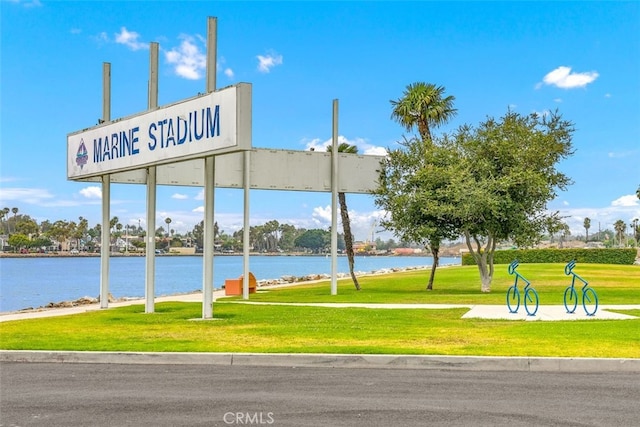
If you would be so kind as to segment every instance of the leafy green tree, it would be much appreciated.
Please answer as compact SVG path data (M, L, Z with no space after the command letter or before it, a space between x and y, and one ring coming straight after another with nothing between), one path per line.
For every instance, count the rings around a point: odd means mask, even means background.
M319 229L314 229L310 230L307 230L303 233L295 240L295 244L297 247L306 248L311 250L315 253L319 253L326 248L328 243L330 240L330 234L328 231Z
M201 221L201 222L195 225L192 231L193 241L196 247L199 248L203 248L204 234L204 221Z
M399 235L404 239L411 237L412 229L429 228L418 234L424 236L432 232L456 232L463 235L468 248L478 267L482 292L490 292L494 271L493 258L497 242L510 240L519 246L529 246L539 240L550 220L558 222L557 213L547 214L546 203L556 197L556 190L564 190L572 181L556 169L557 163L572 154L573 125L556 112L544 117L533 114L525 116L509 111L500 119L489 118L476 127L464 126L451 135L446 135L431 147L412 140L407 143L408 152L397 154L399 165L407 164L411 167L399 168L400 173L394 174L394 169L385 164L381 173L380 190L383 195L392 193L383 189L398 188L399 194L387 210L401 212L397 220L392 216L388 225L405 232ZM449 228L435 227L441 224Z
M17 215L14 219L15 232L23 234L29 236L37 235L39 228L36 221L31 218L30 216L26 215Z
M75 223L71 224L70 222L62 220L56 220L52 225L50 229L47 234L48 236L57 241L61 244L67 241L72 234L75 227Z
M8 243L15 251L19 251L28 247L30 243L29 237L21 233L14 233L8 238Z
M479 269L483 292L489 292L493 276L493 257L497 242L509 240L520 246L529 246L539 241L549 221L558 222L557 213L547 213L546 204L555 198L558 190L564 190L572 183L569 177L557 170L557 163L573 154L572 145L573 124L563 119L557 111L545 116L535 114L523 115L509 111L500 119L489 118L475 128L463 126L456 132L452 141L458 158L457 177L449 193L456 208L453 213L460 222L467 246Z
M350 220L346 200L346 196L344 192L338 192L338 198L343 229L345 246L348 262L350 274L356 290L362 290L355 274L354 267L355 259L353 245L353 235L351 231ZM338 146L338 152L340 153L357 154L358 149L355 145L351 145L347 143L340 143ZM328 145L326 148L328 152L332 152L332 146Z
M38 237L36 238L31 240L30 245L30 247L39 249L42 248L48 248L54 245L53 244L53 243L49 238L45 237Z
M41 234L47 234L50 229L52 225L50 221L49 220L45 220L40 223L40 225L39 230Z
M296 237L301 234L298 229L294 226L290 224L280 224L280 236L279 245L282 250L287 251L292 251L295 246L295 241Z
M264 241L265 247L264 249L268 252L276 252L278 249L278 244L280 237L280 232L281 230L279 222L276 220L271 220L264 224L262 230Z
M415 190L416 181L409 175L419 170L425 171L427 157L431 156L432 160L446 161L446 157L434 152L432 130L448 122L458 112L454 107L455 96L444 96L445 88L428 83L418 82L409 85L399 100L391 101L392 109L391 117L398 122L409 132L416 126L420 135L420 139L414 138L404 141L405 150L401 149L390 152L381 174L381 185L376 193L378 205L386 209L393 209L390 221L382 221L381 225L393 230L402 240L410 240L427 246L434 257L427 289L432 290L436 269L439 264L439 251L442 240L451 236L455 225L449 223L443 218L423 213L420 197L416 192L403 195L393 192L406 190L410 192ZM434 180L425 175L431 187L440 187L446 185L445 181L437 178ZM401 206L403 202L416 205L411 208ZM416 227L410 225L414 220L420 226Z
M88 232L88 220L80 215L79 222L76 226L71 237L76 238L76 247L81 248L86 237Z
M457 178L455 170L457 160L451 153L450 149L436 144L427 143L416 137L401 143L402 148L389 151L381 169L378 189L374 192L376 205L387 212L389 216L381 220L381 225L389 230L402 240L421 244L430 249L433 259L432 267L426 290L432 290L436 271L439 264L439 253L441 244L444 240L458 237L460 230L460 222L452 213L456 208L450 204L452 197L449 193L449 189Z

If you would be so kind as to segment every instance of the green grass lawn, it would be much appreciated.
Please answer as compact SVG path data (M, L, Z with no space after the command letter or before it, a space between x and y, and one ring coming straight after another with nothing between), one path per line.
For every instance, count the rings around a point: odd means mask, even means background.
M330 296L330 283L301 285L269 291L261 291L250 296L251 301L276 302L339 302L384 303L475 304L505 304L507 288L513 284L515 277L508 274L506 265L496 265L491 293L481 293L478 268L474 266L455 266L438 268L433 291L425 291L429 275L428 270L417 270L382 276L368 276L358 279L363 289L357 292L350 279L346 279L338 281L338 295ZM575 267L574 271L589 282L589 286L596 290L601 304L640 304L640 266L581 264ZM518 268L518 272L529 280L539 295L541 305L562 305L564 289L571 284L571 277L564 275L564 264L521 264Z
M144 314L144 304L67 316L0 323L0 349L111 351L252 352L289 353L335 353L593 357L617 357L640 358L640 320L599 320L542 322L460 319L467 309L439 309L435 310L338 308L237 304L228 302L231 298L214 302L214 320L201 321L201 303L158 303L154 314ZM442 303L504 304L506 288L514 281L506 272L506 266L498 266L492 292L481 294L476 267L451 267L439 269L433 291L424 291L429 271L417 271L361 278L362 290L357 293L349 281L340 281L338 296L331 296L328 282L278 289L251 295L251 301L308 302ZM573 270L586 278L598 293L602 304L640 304L640 266L600 266L584 264ZM539 292L541 304L562 304L562 293L570 281L564 274L562 265L522 264L518 269ZM627 310L622 312L640 317L640 310Z

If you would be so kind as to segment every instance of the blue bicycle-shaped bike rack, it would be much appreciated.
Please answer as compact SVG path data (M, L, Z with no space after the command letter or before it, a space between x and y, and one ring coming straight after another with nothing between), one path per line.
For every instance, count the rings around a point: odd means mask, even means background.
M507 291L506 301L510 313L515 313L518 311L520 304L520 291L517 286L519 278L526 283L526 284L523 290L525 310L529 316L534 316L538 310L539 300L537 292L530 286L530 282L515 270L519 264L519 260L515 260L508 266L508 271L510 275L515 275L515 279L514 283Z
M565 275L573 275L571 285L567 287L564 293L564 305L567 311L570 314L575 312L578 302L578 295L574 286L577 278L579 280L584 284L581 290L582 294L582 304L585 311L588 316L592 316L596 313L598 306L598 298L594 289L588 287L588 282L572 271L576 264L576 260L571 260L565 267Z

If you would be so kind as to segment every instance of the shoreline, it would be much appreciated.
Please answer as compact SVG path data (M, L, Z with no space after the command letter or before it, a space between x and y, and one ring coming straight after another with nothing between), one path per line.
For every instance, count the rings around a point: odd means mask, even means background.
M7 252L0 252L0 258L58 258L81 257L100 257L101 253L92 253L84 252L73 254L66 252L34 253L27 253L27 254ZM250 252L250 256L290 257L302 256L309 257L328 257L328 254L290 253L266 253ZM417 257L431 257L431 255L426 253L412 254L355 254L356 258L361 257L406 257L410 258ZM198 257L202 257L203 253L164 253L154 255L157 257L171 257L176 256L183 257L187 256ZM117 257L145 257L146 253L142 252L138 253L133 252L125 253L118 253L112 252L109 256L114 258ZM213 256L222 256L226 257L233 256L243 256L243 253L222 253L216 252ZM461 257L458 255L440 254L440 257L449 257L456 258ZM338 257L345 257L345 254L338 254Z
M56 302L51 302L46 305L37 307L28 307L17 310L0 312L0 319L4 316L27 313L36 313L57 310L84 307L89 308L97 306L100 302L99 298L84 296L74 300L68 300ZM257 280L257 289L276 289L282 287L311 284L331 280L331 276L327 274L311 274L303 276L284 275L277 279L265 279ZM431 269L431 266L421 266L399 267L381 269L368 272L358 271L354 272L357 277L362 277L375 275L390 274L400 272ZM186 292L164 295L155 295L155 301L193 300L195 296L202 296L202 290L195 290ZM115 297L109 293L108 304L129 305L139 302L144 303L145 297L132 296ZM350 274L346 273L337 273L337 280L350 278ZM224 288L214 288L213 291L224 291ZM445 265L437 268L442 268L449 267L449 265Z

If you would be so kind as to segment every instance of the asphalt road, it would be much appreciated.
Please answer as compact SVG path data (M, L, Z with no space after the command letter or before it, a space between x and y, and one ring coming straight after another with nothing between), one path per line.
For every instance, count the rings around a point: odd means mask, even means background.
M636 426L640 417L640 373L477 372L473 371L405 369L259 367L255 366L38 363L3 362L0 366L0 426L219 426L242 425L305 426L577 426Z

